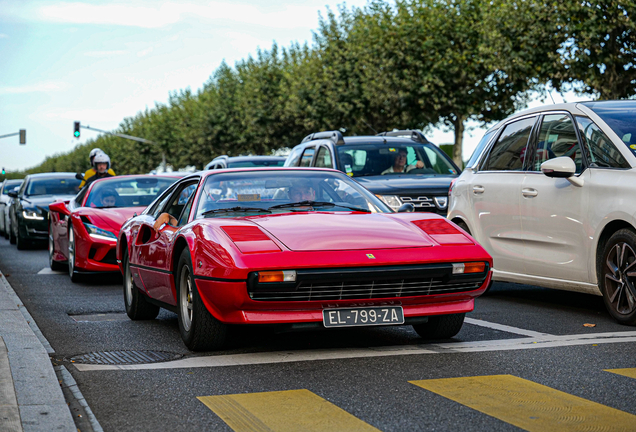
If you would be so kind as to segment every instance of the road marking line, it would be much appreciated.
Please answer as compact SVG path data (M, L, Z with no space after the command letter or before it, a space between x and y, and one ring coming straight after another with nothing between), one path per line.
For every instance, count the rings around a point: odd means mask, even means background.
M636 379L636 368L625 368L621 369L608 369L604 371L620 375L627 377Z
M511 375L486 376L409 381L413 384L510 424L531 432L590 431L596 430L611 431L633 431L636 424L636 416L625 412Z
M510 333L533 337L545 336L550 334L548 334L519 328L506 325L499 324L471 318L465 318L465 323L502 331Z
M378 430L340 408L308 390L295 390L201 397L197 398L216 414L236 432L247 432L328 431L342 430L351 431L369 432Z
M496 340L419 345L339 349L286 351L190 357L168 362L126 365L102 365L73 363L73 365L80 371L124 370L172 369L179 368L217 367L248 365L286 363L291 362L367 358L407 355L440 354L475 352L485 352L530 349L599 344L636 342L636 330L626 332L596 333L556 336L550 335L533 338L523 338Z
M36 274L41 275L51 275L53 274L58 275L66 274L69 272L59 271L54 271L47 267L45 267Z

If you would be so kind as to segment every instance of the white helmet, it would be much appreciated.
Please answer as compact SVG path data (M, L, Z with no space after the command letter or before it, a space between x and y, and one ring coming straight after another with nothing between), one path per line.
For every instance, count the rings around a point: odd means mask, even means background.
M95 166L99 163L106 163L107 165L107 170L110 169L110 160L109 156L102 152L98 152L94 157L93 160L93 165Z
M89 154L89 159L91 166L95 167L94 166L94 160L95 156L99 153L104 153L101 149L97 148L95 148L91 150Z

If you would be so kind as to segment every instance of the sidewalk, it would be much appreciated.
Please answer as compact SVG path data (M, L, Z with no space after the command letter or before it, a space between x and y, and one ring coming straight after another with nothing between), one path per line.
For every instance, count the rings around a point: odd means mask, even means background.
M40 331L4 276L0 274L0 432L22 432L77 431L76 427L49 357L54 352L42 336L42 341L35 335Z

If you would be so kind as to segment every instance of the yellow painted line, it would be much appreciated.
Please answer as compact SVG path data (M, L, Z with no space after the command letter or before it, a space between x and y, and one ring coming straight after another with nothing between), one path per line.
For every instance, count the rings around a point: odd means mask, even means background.
M636 431L636 416L619 410L578 397L524 379L509 375L487 376L409 381L413 384L508 423L531 432L596 431Z
M202 402L216 414L236 432L281 432L295 431L312 432L325 431L379 432L375 428L308 390L303 389L283 391L214 396L197 397Z
M609 369L604 371L609 372L617 374L636 379L636 368L626 368L622 369Z

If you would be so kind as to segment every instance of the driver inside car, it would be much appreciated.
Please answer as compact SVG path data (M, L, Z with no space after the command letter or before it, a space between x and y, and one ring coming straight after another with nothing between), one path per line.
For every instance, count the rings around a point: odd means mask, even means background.
M298 184L290 187L288 195L289 195L290 202L315 201L316 192L310 185L306 184Z
M407 161L407 150L402 148L394 155L393 165L385 170L381 174L383 175L397 173L406 173L414 169L419 168L424 168L424 163L419 160L414 164L406 165Z

